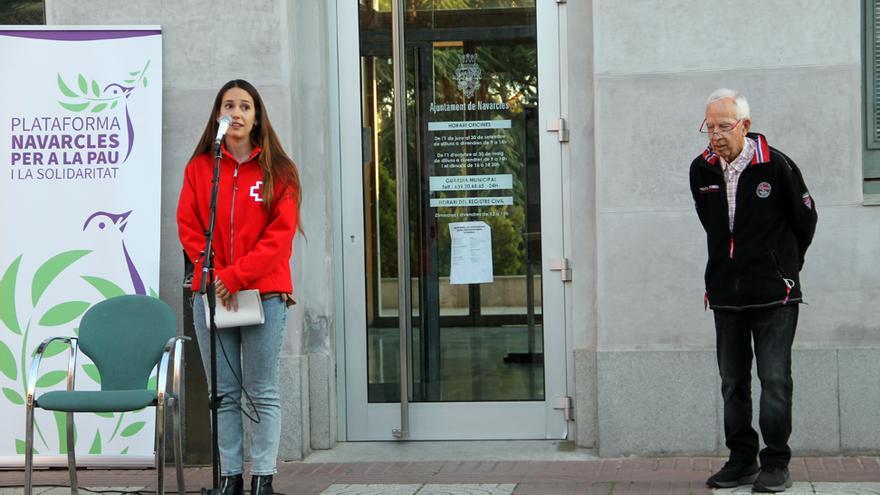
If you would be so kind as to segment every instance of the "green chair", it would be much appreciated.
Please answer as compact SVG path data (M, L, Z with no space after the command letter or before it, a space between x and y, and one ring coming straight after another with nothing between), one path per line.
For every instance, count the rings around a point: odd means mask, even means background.
M180 379L183 337L177 336L175 315L169 306L159 299L140 295L126 295L105 300L92 306L81 318L78 337L52 337L42 342L35 351L27 381L25 467L25 495L32 495L34 407L67 413L67 426L68 466L72 494L78 493L74 447L73 414L79 412L122 412L135 411L148 406L156 406L156 468L158 472L158 495L164 495L165 429L166 406L170 406L173 412L174 440L173 444L179 494L185 493L182 463L182 448L180 426ZM47 346L56 339L69 345L67 389L43 393L35 399L35 390L40 363ZM77 354L79 347L93 361L101 376L101 389L94 391L75 391L74 384ZM149 376L158 363L157 390L148 389ZM171 374L171 393L166 392L170 372Z

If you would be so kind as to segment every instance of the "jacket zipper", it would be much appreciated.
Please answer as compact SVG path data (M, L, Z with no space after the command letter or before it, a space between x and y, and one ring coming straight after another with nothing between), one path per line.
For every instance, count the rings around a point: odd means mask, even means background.
M236 193L238 189L237 180L238 173L240 164L236 163L233 176L232 199L232 203L230 217L230 255L229 264L233 264L234 260L234 219L235 201Z
M773 259L777 269L777 273L783 282L786 288L786 295L782 303L783 305L787 304L790 298L790 294L795 285L794 280L786 277L782 269L775 251L771 251L771 255Z
M784 306L788 303L790 296L791 291L795 284L793 280L783 277L783 281L786 287L786 295L782 303Z
M733 233L733 229L731 229L730 239L729 246L729 258L734 259L735 244L734 239ZM740 188L739 186L743 177L751 168L750 166L747 166L740 172L737 184L737 189L734 196L738 196ZM735 217L736 211L734 212L733 225L736 226ZM729 212L729 204L725 201L727 207ZM726 178L724 182L726 188ZM729 214L728 216L728 221L730 221ZM722 177L724 177L723 172L722 173ZM726 194L725 199L726 201Z

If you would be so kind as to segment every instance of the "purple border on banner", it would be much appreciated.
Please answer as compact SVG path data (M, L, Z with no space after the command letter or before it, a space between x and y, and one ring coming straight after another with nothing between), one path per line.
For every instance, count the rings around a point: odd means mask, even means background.
M56 30L0 30L0 36L5 36L36 39L52 40L75 41L85 41L117 39L140 37L158 35L162 34L160 30Z

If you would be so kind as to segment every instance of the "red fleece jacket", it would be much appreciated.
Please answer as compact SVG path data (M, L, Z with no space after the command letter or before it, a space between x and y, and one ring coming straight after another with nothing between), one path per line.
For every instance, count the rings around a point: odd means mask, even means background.
M298 222L297 194L293 187L276 180L271 208L268 213L264 207L262 190L263 178L258 159L260 148L256 148L248 159L240 165L224 148L220 166L220 177L213 245L216 275L232 294L243 289L258 289L261 293L278 292L292 294L290 263L293 240ZM179 237L186 254L195 265L192 288L200 288L204 257L200 254L205 247L205 232L209 223L214 158L211 153L206 153L195 157L186 166L177 212Z

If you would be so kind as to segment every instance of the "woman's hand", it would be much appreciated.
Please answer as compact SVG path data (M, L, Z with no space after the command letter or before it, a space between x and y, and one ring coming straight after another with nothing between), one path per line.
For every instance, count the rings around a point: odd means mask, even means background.
M223 283L221 279L218 276L215 280L215 291L216 295L220 300L224 307L233 311L237 311L238 307L236 295L228 290Z

